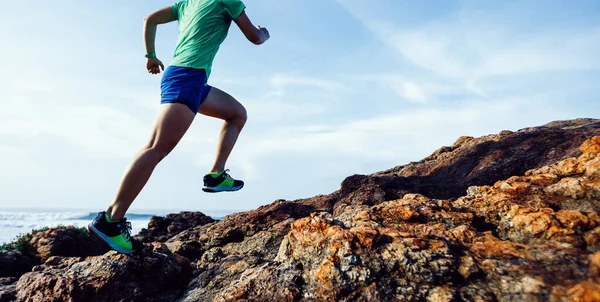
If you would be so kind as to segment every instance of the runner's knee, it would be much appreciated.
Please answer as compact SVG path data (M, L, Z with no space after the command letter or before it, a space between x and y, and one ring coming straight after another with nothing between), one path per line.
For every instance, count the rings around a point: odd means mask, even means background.
M246 109L242 106L238 109L232 114L227 118L225 120L227 123L235 125L241 129L242 128L243 128L247 120L247 114Z
M234 123L240 127L240 129L243 128L247 120L247 113L246 109L242 106L238 113L233 121Z
M150 152L158 161L160 161L166 157L175 147L177 143L173 142L164 142L162 143L150 144L146 146L146 152Z

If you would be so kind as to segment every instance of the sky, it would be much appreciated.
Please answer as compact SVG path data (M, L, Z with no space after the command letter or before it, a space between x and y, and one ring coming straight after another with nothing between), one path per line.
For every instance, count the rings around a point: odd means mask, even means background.
M129 211L201 211L211 213L250 210L278 199L294 200L334 192L346 176L372 173L419 160L464 135L477 136L542 125L551 121L583 117L600 118L600 1L510 0L422 0L245 0L246 12L254 24L268 28L272 39L259 47L247 41L234 23L216 58L209 84L229 92L247 108L249 118L227 165L232 177L244 180L247 186L236 193L205 194L201 190L203 176L211 166L221 121L198 115L183 140L159 166ZM171 5L173 1L20 1L3 2L0 19L0 208L63 209L104 210L113 199L121 177L134 154L147 142L160 100L160 76L146 73L142 33L143 17L157 9ZM158 57L166 64L170 64L177 39L177 22L159 26L156 41Z

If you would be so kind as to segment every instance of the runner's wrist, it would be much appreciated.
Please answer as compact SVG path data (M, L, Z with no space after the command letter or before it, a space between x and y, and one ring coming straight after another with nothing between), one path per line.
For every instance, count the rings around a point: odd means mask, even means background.
M148 53L144 55L146 56L145 57L149 59L154 58L152 59L156 59L157 58L156 53Z

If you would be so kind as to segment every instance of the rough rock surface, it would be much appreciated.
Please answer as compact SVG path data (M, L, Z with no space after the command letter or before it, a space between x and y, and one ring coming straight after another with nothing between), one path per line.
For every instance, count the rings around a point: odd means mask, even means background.
M53 256L76 257L80 257L101 255L110 250L101 240L82 229L69 226L64 228L52 228L48 230L36 232L29 241L25 248L30 255L42 262Z
M4 251L0 250L0 278L5 277L19 277L24 273L30 271L35 264L33 260L25 255L19 251Z
M32 272L24 274L17 283L17 301L172 301L186 285L191 273L189 261L181 256L175 255L158 243L153 248L149 247L137 255L132 256L122 255L113 251L101 256L83 258L79 257L65 257L55 256L50 258L42 265L35 267Z
M178 214L170 214L165 217L153 216L150 220L147 228L142 229L135 238L142 242L163 242L172 237L189 228L203 225L215 222L214 219L199 212L181 212Z
M5 302L12 301L16 300L16 293L17 295L16 287L16 283L18 279L19 278L13 277L2 277L4 278L0 278L0 302Z
M577 158L569 158L542 168L528 171L524 176L514 176L490 186L469 188L467 196L459 198L454 204L458 209L472 211L479 220L492 225L500 238L527 244L561 243L592 252L600 251L600 194L600 135L582 143L581 149L582 155Z
M600 120L592 119L579 119L575 120L551 122L542 127L526 128L516 132L504 131L499 134L490 135L478 138L462 136L451 146L446 146L439 149L430 156L420 161L374 174L378 176L399 176L407 179L411 186L408 193L419 193L432 198L448 199L462 196L468 187L473 186L490 185L497 181L517 175L522 175L528 170L538 168L566 158L580 156L579 147L589 137L600 135Z
M87 301L96 294L96 300L189 301L600 301L600 170L600 120L582 119L549 123L545 126L477 138L460 138L453 146L440 149L425 160L371 175L354 175L343 181L340 190L328 195L293 201L279 200L252 211L230 215L221 221L184 225L168 232L169 223L156 223L154 229L144 236L149 241L164 241L136 256L117 255L113 252L97 257L79 258L53 257L19 279L16 296L21 300L51 301L56 300Z

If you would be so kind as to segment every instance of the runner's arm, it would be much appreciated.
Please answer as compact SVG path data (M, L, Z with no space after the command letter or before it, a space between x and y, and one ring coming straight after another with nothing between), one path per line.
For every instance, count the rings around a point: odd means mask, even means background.
M266 28L261 28L260 26L256 27L254 26L244 11L240 15L236 21L237 25L249 41L256 45L259 45L267 41L270 37L269 33Z
M177 20L177 16L174 14L173 10L170 6L158 10L153 12L144 18L144 38L146 50L146 54L155 54L155 41L157 25L171 22Z

